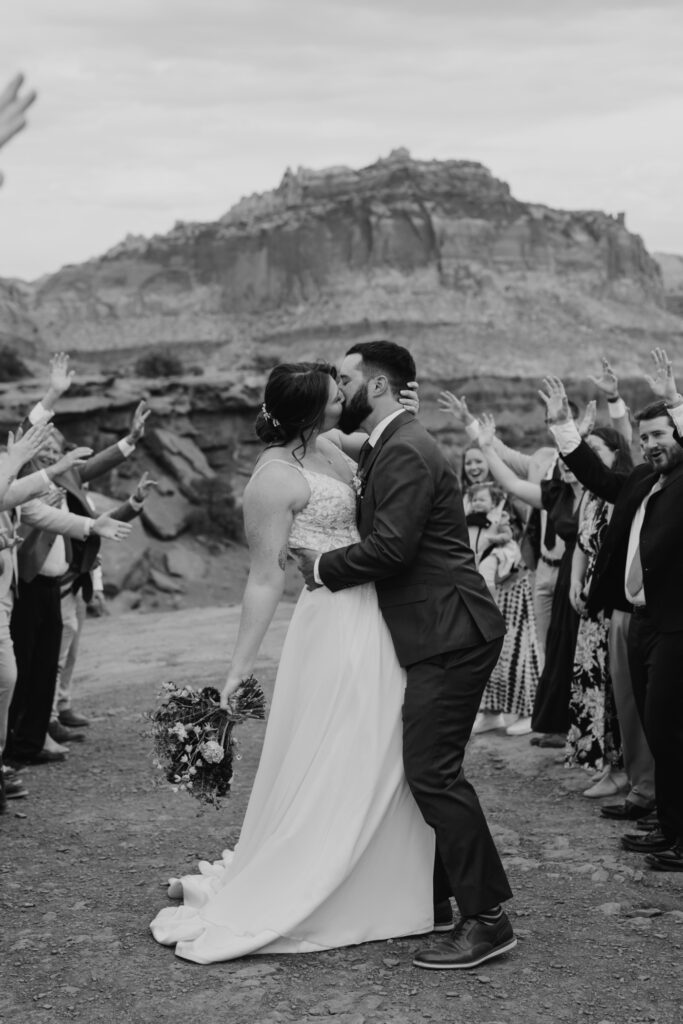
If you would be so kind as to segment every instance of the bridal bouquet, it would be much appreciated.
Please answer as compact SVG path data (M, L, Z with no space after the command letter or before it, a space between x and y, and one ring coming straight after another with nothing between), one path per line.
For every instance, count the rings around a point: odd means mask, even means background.
M220 707L220 693L215 688L207 687L199 690L169 682L163 685L160 704L150 715L156 768L162 770L175 791L186 791L201 801L218 807L220 799L228 795L233 777L233 759L239 759L233 734L235 725L247 719L265 719L266 701L261 686L251 675L231 696L228 708Z

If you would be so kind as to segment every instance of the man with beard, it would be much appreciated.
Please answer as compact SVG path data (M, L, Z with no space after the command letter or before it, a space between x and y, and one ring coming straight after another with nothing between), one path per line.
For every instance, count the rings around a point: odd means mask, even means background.
M655 797L659 826L647 834L627 834L621 838L625 850L647 853L646 862L655 870L683 872L683 689L679 680L683 658L683 599L679 582L683 579L683 540L681 530L681 508L683 504L683 397L677 391L671 364L663 349L653 350L654 372L647 380L658 399L636 415L644 464L636 467L627 478L610 471L578 434L569 414L562 384L556 377L546 379L544 396L561 455L585 488L615 506L597 561L588 597L588 611L592 614L602 609L609 616L614 609L632 612L628 641L628 656L635 699L655 764Z
M340 427L347 433L362 427L369 435L358 460L358 523L361 542L326 553L301 552L301 567L308 586L323 585L335 591L369 582L375 583L379 604L407 678L403 710L403 754L407 780L423 816L435 832L437 849L434 881L435 929L452 933L442 944L419 951L414 965L431 969L470 968L505 953L517 943L500 903L512 894L475 791L463 772L463 757L486 682L498 658L505 629L503 619L475 565L469 542L462 501L456 474L429 433L398 402L400 392L415 375L415 363L407 350L386 340L353 345L342 362L338 381L345 400ZM449 897L454 896L462 917L454 927Z

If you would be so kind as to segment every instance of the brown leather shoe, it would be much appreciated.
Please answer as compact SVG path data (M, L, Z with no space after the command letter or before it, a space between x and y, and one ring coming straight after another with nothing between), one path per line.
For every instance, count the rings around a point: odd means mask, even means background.
M48 729L48 734L56 743L61 744L72 742L83 742L84 738L83 734L74 732L66 727L57 719L52 719L49 724Z
M90 725L90 720L87 718L74 712L73 709L70 708L60 711L58 716L60 723L68 728L73 728L77 729L86 727Z
M646 834L636 833L625 834L621 839L621 844L624 849L632 852L647 853L658 853L662 851L669 850L675 844L675 839L667 837L659 828L657 828Z

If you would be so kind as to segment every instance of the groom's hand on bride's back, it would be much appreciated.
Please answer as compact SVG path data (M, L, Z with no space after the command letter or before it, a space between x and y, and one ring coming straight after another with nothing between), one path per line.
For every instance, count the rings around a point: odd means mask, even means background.
M297 564L297 566L304 580L307 589L312 590L322 586L315 579L314 571L316 562L319 556L319 552L310 549L296 548L290 550Z

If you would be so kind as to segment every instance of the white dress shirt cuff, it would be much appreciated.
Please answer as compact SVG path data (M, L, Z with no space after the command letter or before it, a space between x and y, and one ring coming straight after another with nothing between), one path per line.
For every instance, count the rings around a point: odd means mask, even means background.
M47 409L43 406L42 402L39 401L31 410L28 415L29 422L34 425L42 421L49 413Z
M319 566L321 555L316 558L314 565L314 579L317 584L321 586L324 586L323 582L320 576L319 570Z
M135 450L135 445L129 443L125 438L118 441L118 446L124 457L127 458L132 455Z
M579 447L582 439L574 420L570 420L563 423L551 424L550 429L554 437L561 455L565 455L570 453Z
M627 408L622 398L615 399L617 400L608 401L608 406L609 414L612 419L620 419L627 415Z
M476 419L474 419L465 425L465 431L471 441L476 441L479 439L480 431L480 422Z
M669 413L677 429L679 434L683 436L683 403L677 406L668 408Z

